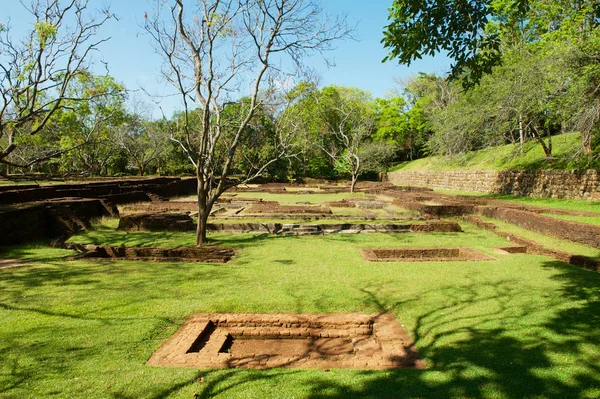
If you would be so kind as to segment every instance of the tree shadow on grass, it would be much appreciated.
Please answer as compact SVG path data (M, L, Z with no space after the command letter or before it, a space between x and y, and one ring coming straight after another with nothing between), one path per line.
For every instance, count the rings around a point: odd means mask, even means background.
M568 398L595 397L600 386L600 366L593 352L600 347L599 319L600 315L600 275L572 267L560 262L548 261L542 266L555 274L549 278L561 282L559 287L547 293L533 286L523 286L519 278L488 282L470 278L462 284L443 287L421 292L415 297L398 298L397 294L386 294L383 286L371 285L358 288L363 294L363 307L384 312L395 311L402 323L402 314L410 312L411 303L426 301L437 304L414 318L411 332L422 358L426 359L430 369L426 370L354 371L351 380L337 378L331 374L317 375L306 383L309 398L498 398L513 398L536 397L563 399ZM275 377L271 371L210 371L205 374L210 382L198 397L227 396L229 391L239 391L239 387ZM530 295L546 298L541 302L532 297L529 302Z
M563 282L562 288L552 294L556 300L552 302L556 309L551 316L529 326L525 320L543 316L548 309L539 309L535 304L515 306L514 297L525 295L517 279L503 281L486 287L474 282L468 282L462 286L422 293L416 300L426 300L433 294L442 296L438 307L417 317L413 335L420 353L432 368L428 370L403 370L391 371L382 376L379 372L360 371L358 378L363 384L344 385L331 380L315 381L311 389L311 398L425 398L458 397L478 398L493 397L520 398L526 397L563 398L594 397L600 388L600 364L592 352L600 347L600 275L571 267L561 262L548 261L543 266L559 272L553 278ZM365 304L378 307L383 311L405 309L406 302L382 296L376 286L361 290L365 293ZM480 302L494 302L494 307L488 311L475 314L469 310ZM561 364L563 358L571 359ZM565 308L565 302L573 306Z

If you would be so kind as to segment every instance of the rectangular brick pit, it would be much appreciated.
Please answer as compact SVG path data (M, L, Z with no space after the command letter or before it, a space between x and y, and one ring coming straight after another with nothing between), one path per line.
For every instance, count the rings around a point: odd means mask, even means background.
M190 318L179 331L148 359L148 365L207 368L221 368L238 367L263 369L276 367L295 368L338 368L371 369L425 368L424 362L420 360L412 340L392 314L369 315L357 314L308 315L263 314L197 314Z

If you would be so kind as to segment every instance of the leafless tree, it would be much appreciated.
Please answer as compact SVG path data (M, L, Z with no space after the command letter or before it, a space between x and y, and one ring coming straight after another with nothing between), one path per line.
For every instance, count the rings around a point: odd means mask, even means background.
M109 20L115 18L108 9L101 10L94 17L88 12L89 0L83 0L32 0L30 4L21 3L31 15L34 21L26 38L18 43L11 35L10 22L0 25L0 163L21 167L26 167L59 155L69 149L64 149L47 154L40 158L28 161L26 165L14 164L7 158L18 146L20 136L32 136L42 132L55 113L62 108L68 107L67 103L83 102L103 94L86 93L83 97L71 97L68 89L74 78L80 74L88 71L92 54L101 44L110 38L97 38L98 29Z
M206 244L206 224L213 205L224 191L242 181L247 181L261 174L274 159L259 165L241 180L235 181L228 178L233 171L234 158L238 150L247 126L256 111L272 96L286 87L294 74L301 71L303 57L331 49L337 39L348 37L351 32L344 18L327 18L317 4L309 0L203 0L187 3L182 0L172 0L169 7L158 1L154 15L146 20L145 28L155 41L157 49L165 61L163 77L176 88L182 99L185 117L183 138L177 141L196 171L197 180L198 214L197 245ZM244 96L250 99L243 116L225 144L222 114L225 105ZM200 127L193 130L187 118L195 108L202 113ZM278 144L282 148L288 143L284 140ZM220 148L225 156L217 155Z

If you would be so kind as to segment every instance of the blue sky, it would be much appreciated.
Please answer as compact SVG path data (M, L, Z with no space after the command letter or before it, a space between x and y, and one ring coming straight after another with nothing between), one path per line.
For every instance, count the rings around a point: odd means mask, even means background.
M384 97L395 85L394 78L404 79L414 75L421 71L442 74L449 70L450 60L443 56L430 57L419 60L408 67L393 62L381 63L386 54L381 42L383 28L387 23L388 8L393 0L321 0L323 7L331 14L346 13L350 22L357 23L356 41L348 40L337 45L337 49L327 56L335 62L335 67L327 67L319 56L306 61L320 75L322 85L332 84L357 87L370 92L375 97ZM151 10L153 1L143 0L90 0L91 7L99 7L108 4L111 10L119 17L119 21L111 21L102 28L102 35L111 37L110 41L102 45L100 53L95 57L108 63L111 74L131 90L137 90L141 87L154 94L165 95L173 92L160 81L159 71L162 63L161 59L154 51L150 37L144 33L140 26L144 19L144 13ZM5 22L9 15L16 34L32 23L17 0L10 0L5 6L0 21ZM179 100L176 96L158 99L165 114L169 116L179 108ZM153 106L151 101L145 100L152 108L152 114L156 117L160 116L159 108ZM140 91L139 96L145 97Z

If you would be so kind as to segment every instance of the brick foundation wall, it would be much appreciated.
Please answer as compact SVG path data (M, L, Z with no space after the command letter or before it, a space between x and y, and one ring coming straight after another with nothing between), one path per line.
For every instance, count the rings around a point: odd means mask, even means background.
M520 196L577 199L589 199L600 200L600 170L587 170L585 171L454 171L432 172L392 172L387 174L387 180L396 185L403 185L425 187L439 189L496 194L512 194Z

